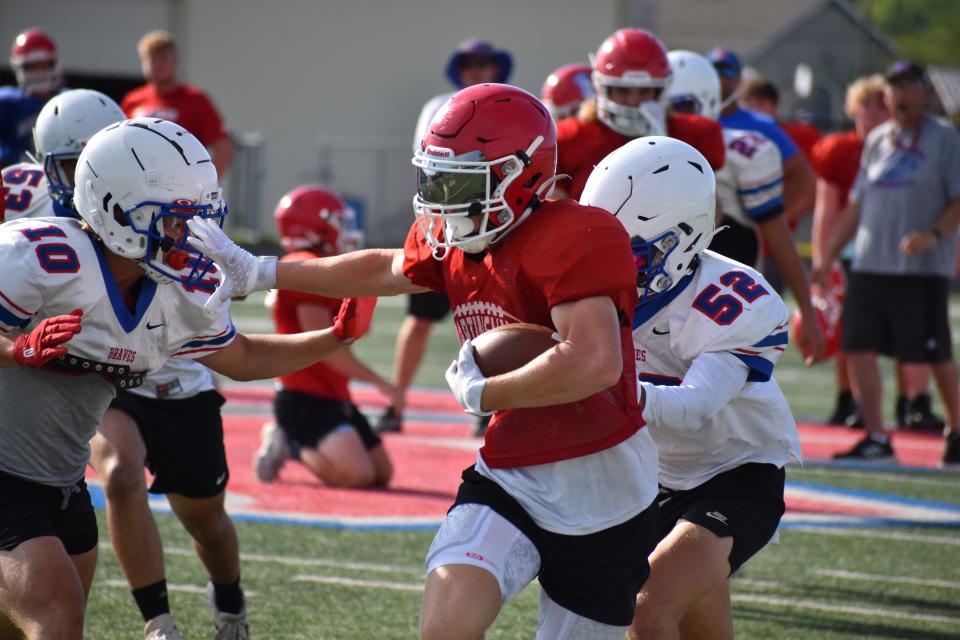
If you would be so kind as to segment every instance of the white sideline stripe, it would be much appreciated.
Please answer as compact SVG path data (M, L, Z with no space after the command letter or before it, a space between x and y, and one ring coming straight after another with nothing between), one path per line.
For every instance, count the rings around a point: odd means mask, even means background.
M743 594L732 594L731 598L734 603L752 603L796 609L806 609L850 615L858 615L871 618L887 618L904 620L942 623L954 625L960 624L960 618L927 614L918 614L866 607L841 606L825 604L816 601Z
M413 443L459 450L476 451L483 445L483 438L476 437L464 438L405 435L404 440L405 443Z
M240 557L241 561L267 563L272 563L290 566L310 566L334 568L350 570L405 574L423 576L425 572L424 568L417 567L357 562L348 562L319 558L305 558L286 556L241 553ZM165 547L164 552L169 555L191 557L196 556L193 549L174 547ZM103 542L100 546L104 549L113 548L109 543Z
M175 584L167 583L167 590L170 591L206 595L206 587L202 587L194 585L182 584ZM129 589L129 585L125 580L113 579L107 579L98 581L98 585L114 588L120 588ZM258 592L244 589L244 597L257 597Z
M812 572L819 575L844 579L895 584L908 584L920 586L940 587L960 590L960 581L952 581L932 579L922 579L905 576L895 575L882 575L853 572L838 570L820 569L816 569Z
M341 577L317 575L295 575L291 580L297 582L312 582L316 583L365 588L376 588L400 591L421 592L424 588L423 584L419 584L385 581L376 581L346 578Z
M955 508L942 508L920 504L889 502L879 496L875 498L856 495L837 494L817 488L788 485L785 490L786 500L806 500L815 504L827 502L835 508L842 506L851 509L853 513L845 515L847 519L887 517L895 519L934 522L941 521L956 521L960 515ZM790 514L786 521L791 522L813 522L823 519L821 514Z
M847 528L838 529L813 526L808 527L804 526L794 528L789 531L793 532L812 533L816 534L837 536L851 538L883 539L888 540L960 546L960 536L949 537L945 536L938 536L892 532L870 531L858 530Z

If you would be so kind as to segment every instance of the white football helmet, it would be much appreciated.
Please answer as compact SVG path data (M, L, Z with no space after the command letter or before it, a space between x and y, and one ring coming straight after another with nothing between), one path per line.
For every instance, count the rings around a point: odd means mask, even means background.
M721 110L721 90L719 76L712 63L704 56L696 52L684 50L669 51L668 57L672 75L672 81L666 91L667 99L676 112L696 114L715 120L719 118Z
M84 89L77 89L60 93L49 100L38 115L33 133L37 162L43 165L51 197L72 211L73 185L75 162L90 138L104 127L125 119L124 113L114 101L100 92Z
M596 165L586 184L580 200L581 204L605 209L617 217L629 233L637 267L637 285L642 305L673 287L696 268L700 255L707 247L715 232L716 183L713 171L704 156L692 146L674 138L651 136L633 140L614 151Z
M110 251L118 255L138 261L149 277L160 283L178 281L189 286L199 282L213 263L186 242L189 233L185 220L197 215L216 219L222 226L227 210L214 166L206 149L193 135L175 123L155 118L137 118L108 126L92 137L80 155L76 172L75 208Z

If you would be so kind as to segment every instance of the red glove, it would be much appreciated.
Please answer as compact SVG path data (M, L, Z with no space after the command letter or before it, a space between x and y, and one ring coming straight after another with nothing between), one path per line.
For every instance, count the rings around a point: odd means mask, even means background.
M334 334L342 343L349 344L363 336L369 329L377 301L377 297L368 297L364 298L348 298L344 299L334 320L332 329Z
M51 317L40 322L35 329L28 334L15 337L13 348L13 355L17 363L22 367L40 368L51 360L67 353L67 348L58 346L68 341L81 330L81 318L83 314L82 309L76 309L69 314Z

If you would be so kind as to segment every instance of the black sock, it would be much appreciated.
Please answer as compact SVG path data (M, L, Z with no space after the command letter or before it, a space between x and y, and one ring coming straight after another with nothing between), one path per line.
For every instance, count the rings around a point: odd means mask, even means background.
M243 610L244 604L244 597L242 588L240 586L240 579L230 584L219 584L211 581L214 588L214 599L217 609L222 612L232 614L238 614Z
M156 583L140 588L131 591L134 598L144 620L149 621L161 614L170 612L166 581L162 580Z

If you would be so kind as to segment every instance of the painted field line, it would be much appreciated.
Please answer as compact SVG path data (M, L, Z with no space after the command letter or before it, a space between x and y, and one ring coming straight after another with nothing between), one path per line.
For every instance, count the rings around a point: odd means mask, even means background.
M843 469L844 476L860 479L880 480L901 483L906 483L955 488L958 484L958 478L954 475L943 475L942 479L933 476L930 472L943 473L939 470L925 469L920 473L924 475L916 475L904 467L904 473L891 473L862 471ZM839 472L836 466L829 464L822 466L816 466L808 464L801 470L799 466L791 466L790 470L802 475L835 475ZM795 475L790 479L800 479L800 476Z
M166 586L168 591L206 595L206 587L187 584L174 584L168 582ZM125 580L113 579L105 579L97 582L97 586L103 586L107 587L129 589L129 586ZM248 598L257 597L259 593L244 588L244 596Z
M792 528L791 532L797 532L836 536L848 538L856 538L879 539L898 541L914 542L960 546L960 536L938 536L897 532L867 531L850 528L840 529L798 525Z
M731 598L734 603L746 603L759 604L794 609L805 609L847 615L861 616L873 619L882 618L923 622L943 623L953 625L960 625L960 617L944 616L904 612L870 607L860 607L833 605L823 603L819 601L745 594L732 594Z
M894 584L908 584L929 587L937 587L960 590L960 581L954 581L931 579L922 579L899 575L882 575L826 569L814 569L813 573L818 575L843 579L871 582L876 582Z
M299 582L307 582L364 588L386 589L399 591L422 592L425 587L421 584L385 581L376 581L355 579L332 576L316 575L297 575L292 578L292 581Z
M343 569L347 570L405 574L421 576L425 575L425 569L420 567L356 562L347 562L336 560L320 558L307 558L288 556L242 553L240 554L241 561L257 563L268 563L304 567L310 566ZM164 552L169 555L191 557L196 555L194 549L174 547L165 547ZM112 549L111 545L107 543L101 543L101 549Z

